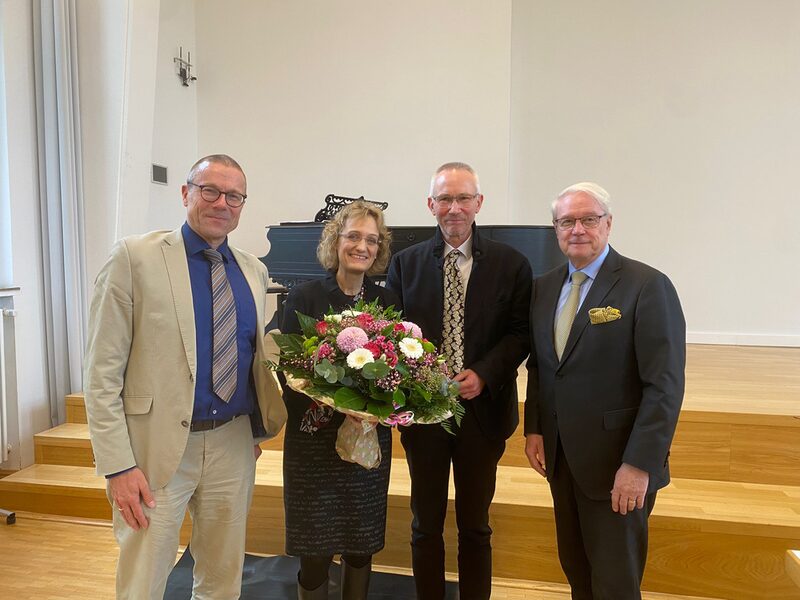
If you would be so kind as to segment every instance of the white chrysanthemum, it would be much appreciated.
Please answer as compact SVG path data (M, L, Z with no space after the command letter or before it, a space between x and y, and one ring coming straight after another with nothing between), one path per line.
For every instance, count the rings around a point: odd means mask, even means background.
M363 311L349 310L344 310L340 313L342 318L343 317L355 317L363 313L361 312Z
M411 337L407 337L400 340L399 345L400 351L407 357L416 359L421 357L424 352L423 347L420 341Z
M359 370L366 364L374 362L374 358L372 352L363 348L358 348L347 355L346 361L349 367Z

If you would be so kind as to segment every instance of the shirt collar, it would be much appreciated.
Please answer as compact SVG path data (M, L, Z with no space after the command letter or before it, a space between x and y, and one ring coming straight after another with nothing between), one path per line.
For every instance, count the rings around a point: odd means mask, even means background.
M470 259L472 255L472 247L473 237L471 234L470 237L461 245L457 248L455 248L449 244L450 243L445 242L445 250L444 255L446 256L455 249L459 250L466 259Z
M600 269L609 252L609 245L606 244L605 248L597 258L588 265L581 269L577 269L569 262L568 277L568 281L574 272L579 270L586 274L590 279L595 280Z
M210 248L210 245L185 222L181 230L188 257L198 253L206 249ZM227 237L217 249L222 255L227 262L233 259L232 253L228 245Z

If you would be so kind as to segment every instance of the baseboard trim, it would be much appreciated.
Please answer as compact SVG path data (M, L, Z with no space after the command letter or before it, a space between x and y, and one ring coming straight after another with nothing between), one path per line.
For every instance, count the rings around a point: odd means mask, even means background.
M752 334L730 333L708 332L687 332L687 342L694 344L710 344L744 346L762 346L785 347L800 347L800 335L772 335Z

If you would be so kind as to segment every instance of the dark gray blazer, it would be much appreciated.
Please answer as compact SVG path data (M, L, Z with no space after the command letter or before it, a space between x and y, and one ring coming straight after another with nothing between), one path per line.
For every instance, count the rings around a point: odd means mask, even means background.
M566 264L535 280L531 305L531 356L528 363L529 376L525 406L525 432L543 434L548 477L553 474L558 438L577 483L586 495L598 500L608 499L617 469L624 462L649 472L649 493L669 483L668 455L684 393L685 343L685 321L675 288L665 275L642 263L623 257L612 247L576 317L561 360L556 357L553 339L554 317L559 295L568 271ZM620 319L601 324L590 324L589 308L608 306L619 309L622 315Z

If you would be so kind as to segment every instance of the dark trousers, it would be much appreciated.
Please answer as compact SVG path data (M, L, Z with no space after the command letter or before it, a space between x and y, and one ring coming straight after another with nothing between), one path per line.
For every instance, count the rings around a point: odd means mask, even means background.
M455 435L448 434L440 425L414 425L402 430L401 441L405 450L411 477L412 539L412 563L417 593L419 600L441 600L445 593L445 554L443 532L448 503L448 487L450 467L452 461L455 487L455 507L458 530L458 554L459 592L461 600L488 599L491 593L492 558L491 551L491 532L488 513L495 489L497 464L505 448L505 441L487 439L479 429L472 407L466 402L466 413Z
M595 500L586 496L575 481L559 441L554 471L550 484L554 505L559 559L571 587L573 600L641 600L640 588L646 562L648 541L648 518L655 504L656 492L647 495L644 508L623 515L612 511L610 489L608 499Z

